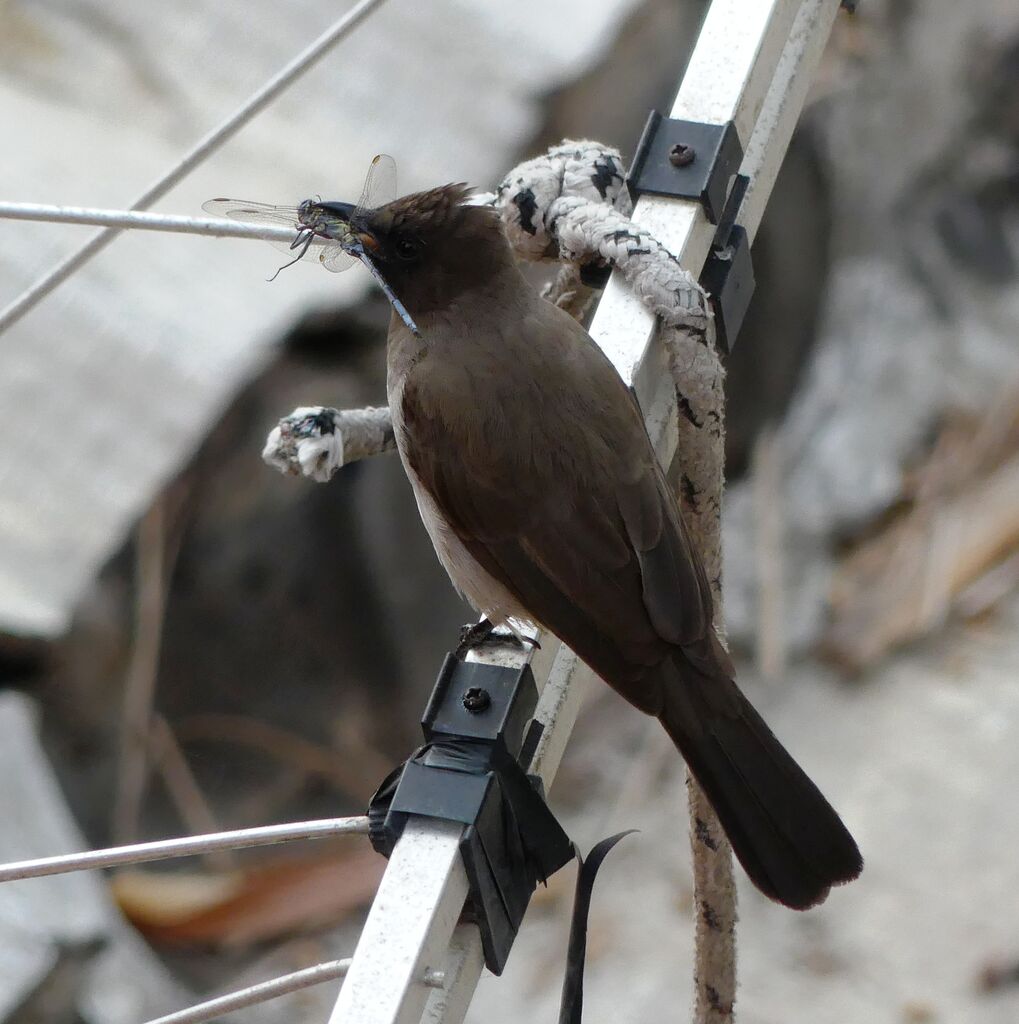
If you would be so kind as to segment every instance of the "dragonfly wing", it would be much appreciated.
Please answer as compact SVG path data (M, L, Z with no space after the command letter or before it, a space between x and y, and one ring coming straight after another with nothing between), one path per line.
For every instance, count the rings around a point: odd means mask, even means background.
M358 211L375 209L394 200L397 194L397 171L395 162L390 155L380 154L375 156L369 169L362 194L357 205Z
M301 228L298 207L266 204L243 200L218 198L204 202L202 208L208 213L241 222L290 227L294 230L295 240ZM269 244L285 253L293 252L290 242L269 240Z
M204 202L202 208L208 213L236 220L298 227L300 223L298 208L293 206L279 206L243 200L218 198Z
M336 242L331 242L321 249L318 259L330 271L336 273L348 270L358 259Z

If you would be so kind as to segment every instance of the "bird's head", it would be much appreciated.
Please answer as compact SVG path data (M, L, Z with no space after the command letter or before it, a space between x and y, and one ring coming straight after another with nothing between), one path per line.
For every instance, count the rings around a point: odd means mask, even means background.
M397 297L416 319L449 307L463 292L481 287L514 261L495 209L469 204L470 189L464 184L452 184L406 196L373 210L359 211L349 209L349 226L361 247Z

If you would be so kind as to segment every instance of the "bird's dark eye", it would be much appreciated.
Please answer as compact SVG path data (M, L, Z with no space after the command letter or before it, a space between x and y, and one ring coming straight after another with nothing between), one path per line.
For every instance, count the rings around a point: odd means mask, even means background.
M417 258L419 254L419 245L415 241L408 239L400 239L395 242L394 248L398 257L403 260L412 260Z

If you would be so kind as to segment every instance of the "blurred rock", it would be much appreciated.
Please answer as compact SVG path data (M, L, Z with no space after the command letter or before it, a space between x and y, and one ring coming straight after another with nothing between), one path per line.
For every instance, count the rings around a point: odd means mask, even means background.
M74 986L66 984L70 975L78 974L76 968L106 939L111 914L98 878L89 873L78 873L0 884L0 1020L16 1019L20 1007L40 1006L48 1002L46 988L52 984L60 992L62 1006L46 1006L55 1019L66 1018L73 1004ZM37 739L37 718L34 704L24 697L10 692L0 695L0 774L7 782L0 789L0 861L12 861L83 849L84 843Z
M1019 253L1019 193L1006 187L1019 161L1013 110L1019 85L1014 54L1019 38L1019 14L1008 0L984 0L962 8L945 0L921 5L874 1L840 22L821 77L827 91L805 118L821 152L832 226L830 271L822 299L816 349L802 368L801 383L779 432L785 470L783 493L787 642L800 653L815 643L823 628L832 569L842 541L855 538L899 499L904 469L917 457L939 420L952 409L980 410L1019 378L1019 296L1000 252ZM751 646L757 623L755 502L748 483L728 488L724 528L726 620L731 640ZM968 195L979 196L996 221L990 235L965 213ZM965 253L974 245L1001 273L990 273ZM954 209L953 230L946 230L945 208Z
M110 901L100 877L89 871L0 884L0 1020L16 1024L72 1024L84 1016L92 1024L135 1024L151 1014L164 1012L188 996L124 923ZM0 861L6 862L81 850L86 847L37 738L37 713L31 700L9 691L0 695L0 776L7 781L0 789ZM116 1006L126 1007L130 1013L116 1013Z

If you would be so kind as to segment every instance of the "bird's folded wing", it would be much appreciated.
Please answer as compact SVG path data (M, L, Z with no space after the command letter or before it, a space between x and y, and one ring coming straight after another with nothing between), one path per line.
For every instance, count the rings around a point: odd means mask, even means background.
M448 420L409 388L404 393L404 419L412 429L406 450L411 467L461 542L486 571L510 591L537 622L554 632L602 675L618 684L662 660L669 645L693 643L705 636L711 621L711 595L700 563L639 421L634 415L638 435L627 425L603 447L601 465L584 465L584 439L558 435L555 451L575 454L573 464L540 451L514 449L510 458L472 444L456 420ZM604 451L611 450L616 464L604 465ZM569 432L568 423L549 427Z

